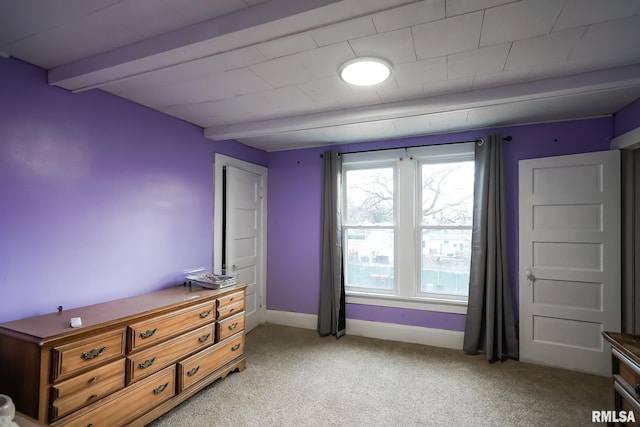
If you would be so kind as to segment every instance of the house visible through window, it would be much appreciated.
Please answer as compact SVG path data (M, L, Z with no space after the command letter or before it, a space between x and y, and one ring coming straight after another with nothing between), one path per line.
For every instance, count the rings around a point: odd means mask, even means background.
M345 283L348 296L374 298L380 306L380 300L395 301L397 307L399 301L463 304L467 301L470 263L474 173L473 144L457 144L449 146L438 146L409 149L347 154L343 159L343 220Z

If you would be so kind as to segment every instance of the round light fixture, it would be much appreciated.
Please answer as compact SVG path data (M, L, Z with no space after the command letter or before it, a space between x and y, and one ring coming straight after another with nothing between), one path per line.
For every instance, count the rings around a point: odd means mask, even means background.
M341 66L339 70L339 74L342 80L352 85L361 86L369 86L378 84L386 80L391 74L391 64L383 59L371 57L363 57L348 61Z

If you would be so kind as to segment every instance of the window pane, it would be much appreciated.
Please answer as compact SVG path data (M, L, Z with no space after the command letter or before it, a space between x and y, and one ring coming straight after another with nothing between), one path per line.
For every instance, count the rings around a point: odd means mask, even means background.
M471 230L441 229L437 230L422 230L422 251L421 292L436 293L463 296L468 296L468 288L470 273L471 239Z
M346 258L346 286L353 287L382 289L389 290L394 289L394 231L390 229L346 229L346 246L345 250Z
M472 225L474 173L474 161L459 162L432 164L428 163L422 164L421 171L422 193L422 224L443 226L450 225Z
M383 167L385 168L347 170L345 175L346 185L346 196L347 205L346 220L348 225L392 225L394 221L393 202L394 180L393 167Z

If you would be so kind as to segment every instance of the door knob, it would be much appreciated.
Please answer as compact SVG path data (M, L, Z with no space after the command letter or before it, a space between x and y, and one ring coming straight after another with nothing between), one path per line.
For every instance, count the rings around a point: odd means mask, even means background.
M527 268L524 272L524 274L528 282L529 287L531 284L535 279L535 277L532 272L530 268Z

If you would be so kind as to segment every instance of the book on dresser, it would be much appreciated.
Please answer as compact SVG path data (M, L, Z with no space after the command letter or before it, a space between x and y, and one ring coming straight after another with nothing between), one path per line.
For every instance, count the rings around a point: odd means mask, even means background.
M11 397L19 411L42 423L56 427L69 426L113 427L123 425L143 426L173 408L216 380L236 371L245 370L244 337L246 285L239 284L219 289L209 289L194 285L182 285L138 296L7 322L0 324L0 393ZM79 318L83 326L71 328L70 318Z

